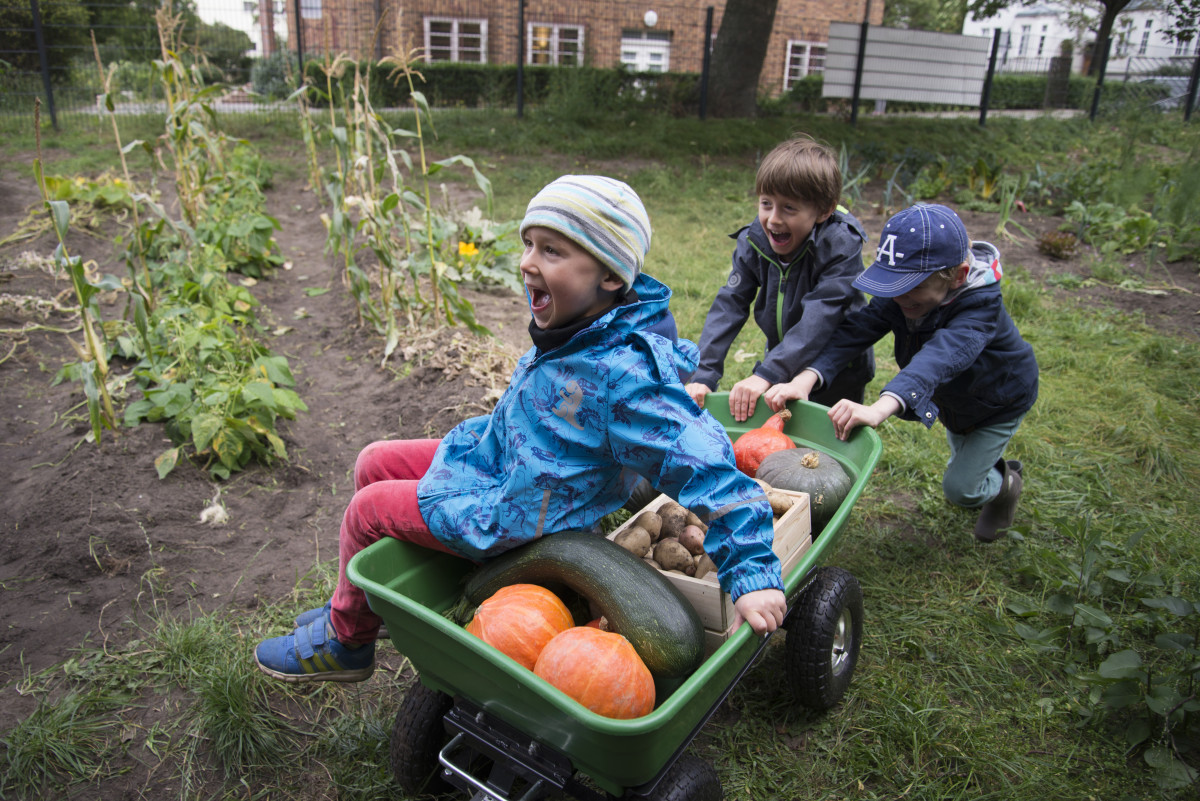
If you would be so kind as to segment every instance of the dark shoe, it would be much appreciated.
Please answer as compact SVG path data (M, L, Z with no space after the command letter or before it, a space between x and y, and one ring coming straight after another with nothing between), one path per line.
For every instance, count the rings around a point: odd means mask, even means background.
M995 465L1002 470L1002 484L999 493L984 505L974 527L974 537L983 542L992 542L999 538L1002 531L1012 525L1016 509L1023 485L1021 462L1000 462Z
M1009 470L1021 475L1023 471L1023 465L1021 461L1017 460L1007 460L1005 463Z
M255 649L255 661L263 672L274 678L289 682L334 681L355 682L369 678L374 670L375 643L349 647L340 644L329 620L328 610L322 610L325 614L320 614L290 635L265 640Z

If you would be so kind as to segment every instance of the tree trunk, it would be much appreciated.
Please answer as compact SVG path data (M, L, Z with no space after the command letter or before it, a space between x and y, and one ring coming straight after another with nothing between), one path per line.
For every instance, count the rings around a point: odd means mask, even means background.
M777 7L777 0L728 0L713 50L708 105L713 117L754 117L757 109L758 84Z
M1130 0L1103 0L1103 11L1096 37L1096 50L1088 74L1094 76L1101 59L1100 47L1111 38L1116 17L1129 5ZM1110 57L1114 51L1110 49Z

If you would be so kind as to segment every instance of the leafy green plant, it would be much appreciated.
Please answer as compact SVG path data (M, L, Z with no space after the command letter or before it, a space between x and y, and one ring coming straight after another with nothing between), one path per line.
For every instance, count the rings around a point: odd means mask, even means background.
M1200 732L1200 700L1196 696L1200 674L1200 649L1196 646L1200 625L1200 604L1171 593L1166 578L1139 554L1138 547L1147 532L1142 528L1117 541L1088 516L1053 522L1056 533L1073 551L1066 555L1057 548L1026 543L1027 558L1020 574L1044 588L1040 605L1011 600L1006 607L1016 619L1013 630L1035 650L1064 654L1067 672L1081 688L1073 703L1081 720L1098 722L1112 716L1122 716L1126 747L1140 750L1160 787L1181 788L1199 779L1200 775L1185 759L1196 760L1186 743ZM1049 618L1049 626L1032 626L1020 621L1036 617Z
M1068 231L1049 231L1042 234L1038 239L1037 247L1040 252L1054 259L1065 260L1072 258L1077 252L1079 244L1078 236Z
M71 255L66 242L70 223L70 208L66 200L51 200L47 191L41 156L39 100L35 107L34 124L39 133L37 156L34 160L33 171L45 207L49 214L58 243L54 256L56 266L71 277L84 341L82 347L73 340L68 340L78 355L80 361L59 374L81 381L84 390L92 434L96 442L100 440L102 428L115 428L116 414L108 385L109 377L108 352L102 329L98 330L102 323L98 297L101 292L121 289L120 281L110 276L98 279L91 275L80 257Z

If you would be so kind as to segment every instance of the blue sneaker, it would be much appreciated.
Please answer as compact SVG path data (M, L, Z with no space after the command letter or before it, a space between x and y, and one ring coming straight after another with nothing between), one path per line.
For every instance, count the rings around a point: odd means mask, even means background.
M327 602L323 607L313 609L303 612L296 617L294 621L294 628L298 629L306 626L319 617L328 616L331 609L331 602ZM381 624L377 636L377 640L385 640L390 639L386 624Z
M289 682L331 681L348 682L362 681L373 675L375 644L371 643L354 648L345 647L338 641L328 617L328 610L321 610L325 613L315 616L304 626L298 628L290 635L268 639L259 644L255 650L255 660L261 671L274 678Z

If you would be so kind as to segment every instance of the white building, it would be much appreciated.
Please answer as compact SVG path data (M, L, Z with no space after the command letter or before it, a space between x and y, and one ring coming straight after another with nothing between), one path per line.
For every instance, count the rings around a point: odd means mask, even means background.
M1101 9L1098 2L1087 8L1078 3L1048 1L1027 6L1016 3L987 19L975 20L968 15L964 22L962 34L993 37L998 28L1004 33L997 61L997 70L1013 72L1047 72L1050 58L1061 55L1063 42L1070 41L1073 54L1072 72L1084 72L1086 59L1094 45ZM1197 56L1200 39L1189 42L1178 42L1164 33L1170 22L1170 17L1156 0L1133 0L1114 22L1107 74L1141 74L1155 72L1167 65L1189 68ZM1086 19L1079 19L1081 10L1088 15Z
M196 11L201 20L209 24L220 23L248 34L252 42L252 49L245 54L254 58L264 55L262 30L260 24L260 0L196 0ZM282 17L285 7L283 0L267 0L272 2L276 18L274 21L277 35L286 35L286 25Z

